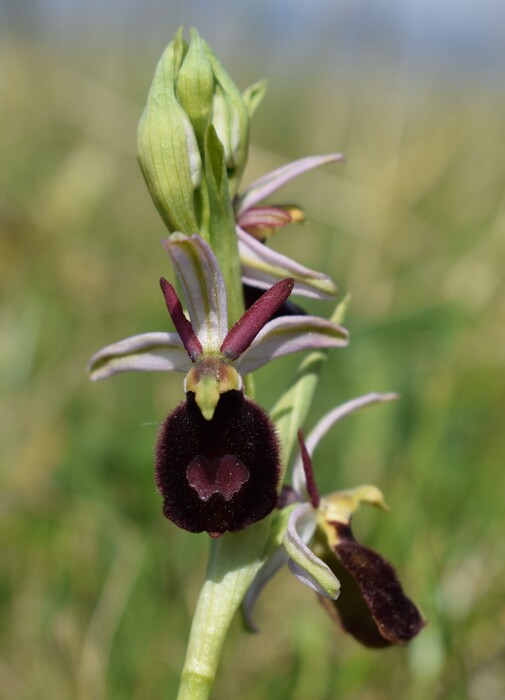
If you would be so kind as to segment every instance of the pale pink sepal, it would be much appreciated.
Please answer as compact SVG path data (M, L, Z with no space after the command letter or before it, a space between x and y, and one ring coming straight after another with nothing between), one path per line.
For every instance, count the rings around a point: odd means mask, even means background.
M242 271L242 279L245 284L262 289L267 289L282 278L291 277L296 282L292 293L319 299L332 299L337 295L338 289L334 282L325 274L312 270L273 250L256 239L238 226L237 233Z
M399 398L398 394L392 393L378 393L374 392L351 400L337 407L325 415L316 425L305 440L307 451L312 456L319 442L332 426L343 418L367 406L398 400ZM293 468L292 483L295 490L302 494L306 494L306 480L301 457L298 456Z
M132 371L175 371L186 372L191 368L192 363L178 334L174 333L152 332L131 337L107 346L93 355L88 366L90 377L94 381L104 379L115 374Z
M343 155L339 153L335 153L322 156L311 156L296 160L269 173L255 181L239 196L236 211L237 216L259 202L267 198L291 180L310 170L326 164L343 161L345 159Z
M212 250L204 240L196 234L189 236L176 232L162 242L171 259L182 287L190 318L193 329L200 342L204 352L218 352L228 330L227 307L227 299L224 281L216 258Z
M336 347L345 347L348 343L348 333L346 329L325 319L315 316L302 315L298 316L284 316L269 321L259 333L248 349L235 363L237 370L244 375L254 371L276 358L299 351Z

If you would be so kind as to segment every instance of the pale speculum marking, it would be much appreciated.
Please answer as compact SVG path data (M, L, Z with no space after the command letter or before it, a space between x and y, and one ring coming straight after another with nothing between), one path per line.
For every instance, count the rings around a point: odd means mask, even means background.
M236 455L226 454L218 457L210 458L203 454L198 454L189 464L186 473L187 480L191 487L195 489L201 500L208 501L213 494L220 494L227 502L233 497L249 479L249 470Z

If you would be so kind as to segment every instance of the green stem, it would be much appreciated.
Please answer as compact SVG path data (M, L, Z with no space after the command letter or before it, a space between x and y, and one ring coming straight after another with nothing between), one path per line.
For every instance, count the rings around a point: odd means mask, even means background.
M209 239L210 245L218 261L225 282L228 299L228 318L230 327L241 317L244 312L243 288L241 278L241 268L235 224L235 217L229 193L229 184L223 147L212 125L207 129L205 145L205 174L208 191L209 205Z
M219 539L212 542L211 551L205 582L202 588L193 620L177 700L205 700L210 697L216 674L223 644L234 616L240 605L247 590L264 561L264 551L270 528L271 519L268 518L240 533L228 533Z
M205 173L203 173L199 187L196 189L194 194L195 208L198 224L198 232L206 242L210 245L211 241L210 236L210 218L209 195Z

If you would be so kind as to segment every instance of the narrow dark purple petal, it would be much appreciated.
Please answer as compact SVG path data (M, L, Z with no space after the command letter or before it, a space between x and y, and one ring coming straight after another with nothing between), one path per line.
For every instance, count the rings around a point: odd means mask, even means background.
M163 499L163 512L166 517L180 527L191 532L207 532L213 536L220 536L226 531L238 531L265 517L276 507L278 498L277 489L280 474L279 443L272 422L263 410L239 391L232 390L221 395L212 420L205 420L196 404L194 394L189 392L186 399L165 420L160 431L156 447L156 482Z
M378 553L360 544L355 540L349 527L340 523L335 523L340 542L333 548L338 560L324 558L341 582L341 593L338 600L332 603L333 611L343 629L364 645L373 648L379 648L395 644L405 644L418 634L425 624L418 609L405 594L394 568ZM326 602L320 601L328 608Z
M305 476L307 490L310 500L311 505L316 509L319 507L320 501L320 496L315 480L312 462L311 458L307 450L304 439L301 427L298 431L298 437Z
M277 318L282 316L307 315L307 312L301 307L288 298L280 308L273 314L271 318ZM245 308L248 309L259 299L264 292L264 290L247 284L243 284L243 291Z
M185 317L181 303L175 290L171 284L165 279L161 277L160 284L170 316L189 356L194 362L202 353L202 347L197 337L189 320Z
M233 326L229 331L221 346L221 352L232 360L238 358L250 345L259 332L275 313L286 301L294 287L294 280L289 277L275 284L258 299Z

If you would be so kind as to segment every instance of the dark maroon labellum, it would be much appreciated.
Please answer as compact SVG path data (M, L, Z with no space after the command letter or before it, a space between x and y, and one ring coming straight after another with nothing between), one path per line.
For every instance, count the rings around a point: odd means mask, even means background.
M334 523L341 541L333 548L337 558L326 556L325 561L341 581L341 592L336 602L320 599L324 606L336 619L342 627L358 641L371 648L380 648L396 644L405 644L420 632L425 623L418 609L405 594L395 571L391 564L376 552L360 544L354 539L350 527L339 523Z
M278 440L273 425L265 412L239 391L232 390L221 395L212 420L204 419L195 401L195 395L189 391L186 399L167 417L162 425L156 447L156 483L164 499L163 508L164 515L178 526L191 532L206 531L216 537L227 531L238 531L267 516L277 505L277 488L280 472Z

